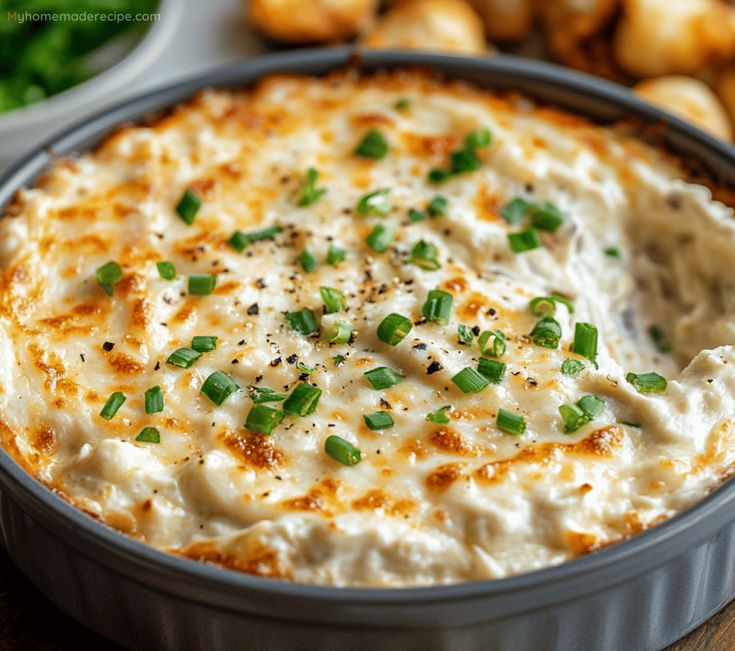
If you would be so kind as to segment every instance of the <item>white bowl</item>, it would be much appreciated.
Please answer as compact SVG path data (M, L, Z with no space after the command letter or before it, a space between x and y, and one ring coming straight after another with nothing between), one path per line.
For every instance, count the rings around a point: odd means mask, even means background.
M0 169L47 139L56 131L71 120L76 120L103 107L117 98L115 92L132 80L150 65L161 53L174 30L182 8L179 0L161 0L156 10L160 18L152 23L140 40L115 63L87 81L39 102L0 114Z

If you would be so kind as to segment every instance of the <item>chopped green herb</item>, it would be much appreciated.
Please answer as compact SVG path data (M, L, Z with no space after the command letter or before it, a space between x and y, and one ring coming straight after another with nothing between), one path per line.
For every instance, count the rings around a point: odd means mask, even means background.
M287 396L286 394L278 393L269 388L263 387L250 386L248 389L248 393L251 400L255 403L279 402L285 400Z
M540 247L541 243L536 229L530 228L530 229L508 234L508 240L512 251L517 254L529 251Z
M300 361L298 361L295 366L300 373L309 375L314 373L318 368L315 366L309 366Z
M126 396L121 392L114 392L109 397L102 409L100 415L104 420L110 421L116 414L126 400Z
M347 466L353 466L360 462L361 458L361 451L356 447L344 439L335 435L330 435L325 442L325 452L331 457L340 463Z
M446 182L452 175L452 171L448 169L439 168L435 168L430 170L428 174L427 179L429 183L437 185Z
M346 305L346 300L344 294L339 290L325 286L320 286L319 290L324 304L324 310L326 314L330 314L339 312L345 309Z
M524 417L515 413L501 408L498 412L496 420L496 426L501 430L514 435L520 435L524 433L526 429L526 423Z
M448 324L451 313L453 299L452 295L441 290L430 290L426 301L422 307L422 315L429 321L443 325Z
M557 303L561 303L566 307L569 314L573 314L575 311L574 306L571 300L562 295L558 293L553 292L550 297Z
M559 407L559 412L564 423L564 432L569 434L575 432L583 426L589 423L602 412L605 402L600 398L593 395L585 395L574 404L564 404Z
M210 295L215 289L217 282L217 275L213 274L193 274L188 277L188 293L191 295L200 295L198 296Z
M672 349L671 343L662 328L657 325L651 325L648 331L651 338L658 351L662 353L670 352Z
M506 368L506 364L497 360L483 357L479 360L477 369L480 374L493 384L499 384L502 380L504 376Z
M430 217L435 218L446 215L447 208L449 203L447 198L437 194L427 205L426 211Z
M201 353L210 352L216 349L218 337L214 336L194 336L192 339L191 348L195 351Z
M301 383L296 386L283 405L283 409L285 413L302 417L310 415L316 410L322 391L320 388L306 383Z
M482 355L493 357L502 357L506 351L506 342L507 340L505 334L499 330L483 331L478 339L478 345Z
M604 400L594 395L585 395L576 403L589 418L594 418L600 414L604 408Z
M328 264L333 266L345 260L347 256L347 251L343 248L338 247L330 244L327 254L326 260Z
M401 314L391 313L382 320L377 329L377 336L379 340L392 346L396 345L406 337L410 332L412 328L412 324L411 320Z
M319 331L319 327L314 314L310 309L303 309L301 310L287 313L286 317L286 321L291 328L303 335L308 335Z
M241 389L229 376L224 373L219 371L215 371L207 377L201 388L201 392L210 399L213 404L219 406L233 393Z
M632 384L638 392L643 394L647 393L662 392L666 390L667 386L667 380L659 374L654 372L650 372L641 374L631 373L626 374L626 380Z
M160 278L164 280L170 281L175 279L176 275L176 270L174 264L170 262L166 261L162 261L156 263L157 268Z
M316 258L312 253L305 249L300 254L298 257L298 260L304 272L310 272L317 268L318 263Z
M240 253L253 242L270 239L284 230L281 226L274 225L269 227L244 233L238 230L233 233L228 242L230 246Z
M450 169L452 174L459 174L468 173L479 170L481 167L481 163L476 153L473 149L462 149L452 152L450 155Z
M446 414L447 411L451 409L451 405L446 405L441 407L435 411L430 413L426 415L426 420L438 424L446 424L450 422L450 418Z
M201 206L201 200L197 194L190 188L186 189L176 207L176 211L181 219L188 225L192 224Z
M474 340L474 333L470 327L462 324L458 324L458 328L457 332L458 340L459 344L464 345L471 345Z
M450 379L463 393L473 393L480 392L488 386L489 382L483 375L473 368L469 367L465 367Z
M578 360L570 359L566 359L561 366L561 370L562 374L569 376L575 376L585 369L585 364Z
M608 247L604 249L605 255L618 260L622 260L622 255L620 251L617 247Z
M364 373L364 376L375 390L382 390L394 386L403 380L403 376L396 371L388 367L377 367Z
M525 218L527 214L529 206L529 202L520 197L516 197L506 204L500 211L500 216L507 222L512 225L520 224Z
M529 307L532 314L537 317L554 316L556 311L556 304L553 298L544 296L533 298L529 303Z
M373 250L378 253L383 253L389 249L394 237L394 229L387 225L380 223L374 226L373 229L366 239L367 245Z
M480 128L470 132L465 136L464 143L466 148L473 149L484 148L490 146L492 139L492 134L488 129Z
M561 326L553 317L543 317L536 324L530 334L533 341L536 345L548 348L557 348L561 337Z
M145 412L149 415L163 411L164 407L164 393L160 386L156 386L147 390L144 395Z
M319 200L328 190L325 188L318 188L316 184L319 174L315 168L309 168L300 189L300 194L296 204L301 207L305 207L313 204Z
M386 155L389 147L388 142L384 135L376 129L371 129L365 136L354 151L354 155L377 160L383 159Z
M352 325L344 321L337 321L332 324L329 330L325 332L324 338L328 343L337 344L341 344L348 343L352 337L353 329Z
M346 358L344 355L338 354L334 356L333 356L332 360L335 367L339 367L345 364Z
M530 209L531 225L537 229L555 233L565 220L564 215L560 212L558 208L549 202L543 202L541 203L534 203L530 204Z
M575 332L571 350L576 353L589 360L597 366L596 360L598 348L598 330L594 325L582 322L575 323Z
M250 410L247 416L245 424L246 429L259 434L270 435L275 428L283 421L284 417L283 411L261 404L255 404Z
M417 210L412 208L408 212L408 219L412 222L420 222L426 220L426 214L422 211Z
M167 363L181 368L190 368L194 362L201 357L201 353L189 348L183 347L174 351L166 360Z
M96 269L96 277L99 284L108 296L112 296L114 292L114 286L122 277L122 268L116 261L110 261Z
M632 427L637 428L641 428L641 423L640 423L636 421L621 421L621 424Z
M368 428L375 431L389 428L395 425L394 419L392 417L387 411L380 411L363 415L364 421Z
M437 270L442 267L438 258L439 254L438 249L435 245L424 240L420 240L413 247L407 262L415 265L423 269L431 271Z
M407 98L400 98L393 105L394 109L401 111L408 109L411 105L411 101Z
M144 427L135 439L136 443L137 442L156 444L160 444L160 432L154 427Z
M380 216L385 216L391 211L391 203L389 197L390 189L384 188L369 193L361 197L357 205L357 211L362 215L367 215L374 214Z

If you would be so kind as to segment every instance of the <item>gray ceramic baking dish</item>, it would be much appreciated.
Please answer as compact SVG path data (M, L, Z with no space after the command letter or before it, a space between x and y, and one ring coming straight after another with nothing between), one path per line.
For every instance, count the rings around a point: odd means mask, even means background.
M434 649L591 650L657 650L686 634L735 597L735 485L730 481L690 510L630 540L560 566L505 579L418 589L345 589L300 585L246 575L165 554L119 534L80 512L31 478L0 448L0 522L2 543L25 574L66 612L108 638L132 648L215 649L365 649L430 651ZM490 87L517 90L604 122L632 116L648 123L665 123L659 133L671 148L702 163L721 182L735 186L735 149L641 102L623 88L547 64L504 56L482 59L399 52L357 52L349 47L275 54L233 65L133 99L68 129L18 164L0 182L0 207L10 199L17 188L30 184L51 160L50 147L57 155L87 150L113 128L179 102L204 86L242 86L272 72L321 73L349 64L371 69L408 65L425 66Z

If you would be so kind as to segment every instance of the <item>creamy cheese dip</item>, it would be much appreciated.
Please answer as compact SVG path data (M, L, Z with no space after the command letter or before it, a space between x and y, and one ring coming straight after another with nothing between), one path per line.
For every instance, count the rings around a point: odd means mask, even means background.
M625 134L531 102L413 73L399 72L375 76L340 73L327 78L271 77L250 91L208 91L149 125L122 128L92 153L55 163L36 188L20 191L0 223L0 428L4 446L35 476L83 510L154 547L256 574L327 585L386 586L428 585L500 577L553 565L629 537L691 506L729 477L735 461L735 291L735 231L731 209L712 199L709 189L688 182L676 161Z

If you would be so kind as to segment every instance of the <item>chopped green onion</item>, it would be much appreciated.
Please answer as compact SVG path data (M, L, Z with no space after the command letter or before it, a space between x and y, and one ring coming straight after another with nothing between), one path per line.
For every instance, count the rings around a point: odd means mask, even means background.
M435 245L424 240L420 240L413 247L407 262L415 265L423 269L433 271L442 268L438 258L438 249Z
M672 346L668 338L662 328L656 325L651 325L648 331L651 338L658 351L662 353L670 352L672 350Z
M201 353L189 348L183 347L176 350L170 355L166 361L169 364L183 368L190 368L194 362L201 357Z
M300 361L297 361L296 366L297 369L300 373L309 375L313 373L317 370L317 366L309 366Z
M448 207L448 198L437 194L427 205L427 212L430 217L435 218L444 216Z
M641 428L641 423L636 421L629 421L625 420L627 421L621 421L621 424L631 427L637 428Z
M450 379L463 393L473 393L480 392L488 386L489 382L485 377L476 370L470 367L465 367Z
M452 171L448 169L440 168L435 168L430 170L428 174L427 179L429 183L437 185L446 182L452 175Z
M492 141L492 134L488 129L480 128L470 132L465 136L464 143L466 148L471 149L484 148L489 146Z
M374 226L373 229L366 239L367 245L373 250L378 253L384 253L390 246L394 237L394 229L387 225L379 223Z
M520 197L516 197L506 204L500 211L500 216L507 222L512 225L518 224L524 220L527 214L529 206L529 202Z
M191 349L200 353L210 352L216 349L218 337L214 336L195 336L192 338Z
M552 297L543 296L533 298L529 303L529 307L532 314L537 317L554 316L556 309L556 303Z
M344 321L337 321L332 324L329 330L325 333L324 338L328 343L337 344L341 344L348 343L352 337L353 329L352 325Z
M363 415L364 421L368 428L375 431L392 427L395 425L394 419L392 417L387 411L380 411Z
M578 322L575 326L575 332L571 350L576 353L588 359L597 367L596 360L598 345L598 330L594 325L582 322Z
M589 418L594 418L600 414L604 408L604 400L594 395L585 395L576 403Z
M450 155L450 169L452 174L459 174L468 173L481 169L481 163L474 150L466 148L452 152Z
M575 404L564 404L559 407L559 412L564 423L564 432L569 434L575 432L580 428L590 422L602 412L605 402L600 398L593 395L585 395Z
M438 424L446 424L450 422L450 418L445 414L450 408L451 410L451 405L445 405L434 411L426 415L426 420Z
M536 324L530 334L533 341L536 345L548 348L557 348L561 337L561 326L553 317L543 317Z
M245 233L238 230L233 233L228 242L230 246L240 253L253 242L270 239L284 230L281 226L271 226L265 228Z
M227 375L220 371L215 371L207 377L201 388L201 393L208 397L213 404L219 406L232 394L241 388Z
M400 98L393 105L394 109L401 111L407 109L411 106L411 101L407 98Z
M386 155L389 147L388 142L384 135L376 129L371 129L365 136L354 151L354 155L377 160L383 159Z
M457 334L458 338L458 342L462 345L469 345L473 343L474 339L474 333L470 327L462 324L458 324Z
M345 356L341 354L336 354L338 355L333 356L332 360L335 367L339 367L343 365L344 364L346 360Z
M361 458L361 451L343 438L335 435L330 435L325 442L325 452L331 457L343 465L352 466L360 462Z
M377 336L379 340L392 346L396 345L406 337L410 332L412 328L412 324L411 320L401 314L391 313L382 320L377 329Z
M176 207L176 211L181 219L188 225L192 224L201 206L201 201L198 195L189 187L182 196Z
M161 412L164 408L164 393L160 386L156 386L147 390L144 395L145 410L146 414L152 414Z
M110 395L102 409L100 415L104 420L110 421L116 414L126 400L126 396L121 392L115 392Z
M261 404L255 404L250 410L247 416L245 424L246 429L259 434L270 435L275 428L283 421L284 417L283 411Z
M162 261L156 263L157 268L160 278L164 280L170 281L176 278L176 270L174 264L170 262L166 261Z
M502 362L492 359L483 357L479 360L477 369L479 373L493 384L498 384L502 381L506 368L506 364Z
M562 295L555 292L550 295L551 300L552 299L557 303L561 303L566 307L569 314L573 314L575 311L574 306L571 300Z
M316 410L322 391L320 388L306 383L301 383L296 386L283 405L284 412L288 414L304 417L310 415Z
M347 256L347 251L344 249L330 244L327 254L326 260L329 265L335 265L345 260Z
M520 435L524 433L526 429L526 423L524 417L515 413L501 408L498 412L496 420L496 426L501 430L514 435Z
M344 294L338 290L330 287L320 286L319 290L323 301L326 315L342 311L346 306L346 300Z
M622 255L620 251L617 247L608 247L604 249L605 255L618 260L622 260Z
M396 371L388 367L377 367L364 373L364 376L375 390L383 390L394 386L403 380L403 376Z
M426 214L422 211L417 210L412 208L408 212L408 219L412 222L420 222L426 220Z
M304 272L310 272L316 269L318 263L317 260L313 254L307 250L303 250L299 256L298 255L298 260Z
M135 439L136 442L140 442L156 444L160 444L160 434L159 430L154 427L144 427Z
M541 243L539 238L538 233L535 229L531 228L530 229L508 234L508 240L511 248L514 253L521 253L541 247Z
M217 282L217 276L214 274L191 274L188 279L188 293L191 295L198 295L202 296L211 294L215 289Z
M319 175L318 171L314 168L309 168L300 189L300 195L296 205L303 207L308 206L316 202L327 192L327 188L319 188L315 186Z
M380 216L385 216L390 212L391 204L389 197L390 189L384 188L369 193L361 197L357 205L357 210L359 214L366 215L374 214Z
M112 296L114 292L114 286L122 277L122 268L116 261L110 261L96 269L96 277L99 284L108 296Z
M569 376L575 376L579 374L585 367L584 363L578 360L570 359L566 359L561 366L561 370L562 374Z
M451 313L453 299L452 295L441 290L430 290L426 301L422 307L422 315L429 321L443 325L446 325L449 321Z
M639 393L644 393L662 392L666 390L667 386L667 380L662 376L654 372L649 372L641 374L629 373L626 376L626 380L632 384Z
M478 339L478 343L481 354L484 355L494 357L502 357L506 351L506 335L501 331L499 330L483 331Z
M288 395L284 394L278 393L269 388L263 387L250 386L248 389L248 393L251 400L256 404L270 402L279 402L286 399Z
M535 228L549 232L556 232L564 221L564 215L560 212L558 208L549 202L535 203L530 204L531 225Z
M318 331L319 327L314 314L310 309L303 309L301 310L287 313L286 317L286 321L292 329L304 335L308 335Z

